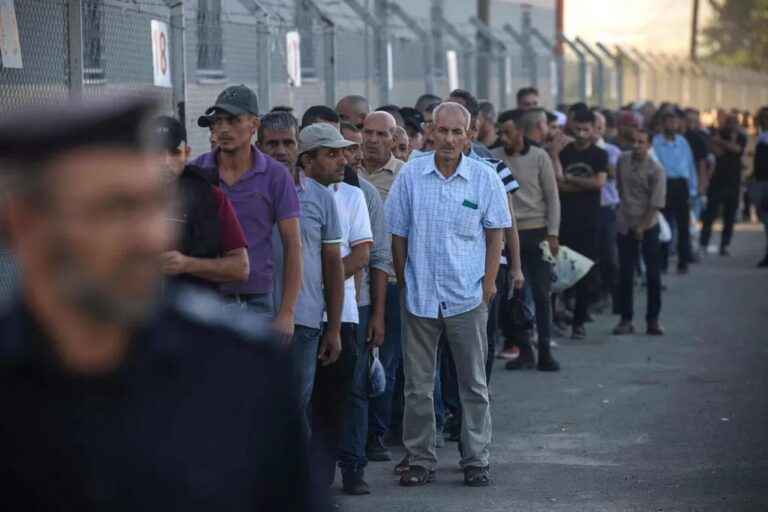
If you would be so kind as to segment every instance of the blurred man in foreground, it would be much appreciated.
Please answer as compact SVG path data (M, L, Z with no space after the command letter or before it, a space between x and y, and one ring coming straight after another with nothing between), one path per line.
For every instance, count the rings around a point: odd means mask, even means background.
M45 124L28 120L42 118L42 112L27 112L0 125L0 176L5 194L0 209L3 231L22 268L23 282L18 302L0 321L0 510L138 510L314 510L308 500L305 450L291 385L274 386L289 370L284 357L259 335L270 328L247 311L226 319L215 296L195 291L168 291L160 302L160 255L173 245L172 203L168 188L146 158L139 131L153 105L146 103L113 103L108 107L63 106L45 109Z

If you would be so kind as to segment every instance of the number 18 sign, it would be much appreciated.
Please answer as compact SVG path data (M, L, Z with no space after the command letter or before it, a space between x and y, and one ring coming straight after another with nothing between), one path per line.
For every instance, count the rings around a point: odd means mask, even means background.
M168 25L164 22L155 20L151 20L152 51L152 55L154 78L154 85L162 87L172 87L170 71L169 42Z

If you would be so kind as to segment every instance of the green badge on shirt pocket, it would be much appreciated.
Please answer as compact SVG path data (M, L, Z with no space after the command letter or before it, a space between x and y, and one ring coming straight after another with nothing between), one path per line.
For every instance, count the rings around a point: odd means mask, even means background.
M463 203L462 202L462 206L472 209L476 210L478 209L478 205L477 204L465 199Z

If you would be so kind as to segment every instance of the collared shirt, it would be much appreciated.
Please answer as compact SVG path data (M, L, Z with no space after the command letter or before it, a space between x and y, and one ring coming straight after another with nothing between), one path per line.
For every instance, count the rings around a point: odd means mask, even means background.
M662 133L654 137L653 142L653 148L657 157L661 163L667 178L668 179L683 178L688 180L689 192L690 196L695 196L697 192L697 168L694 162L692 151L689 144L682 135L676 134L673 141L669 141Z
M302 169L297 169L299 179L296 188L301 208L300 224L303 260L302 284L296 307L294 324L317 329L321 327L323 318L324 304L322 258L322 246L329 244L341 244L342 236L338 212L332 193L325 187L305 175ZM282 304L283 283L283 249L279 231L276 226L273 232L273 249L275 289L274 294L275 311Z
M222 292L226 294L257 294L272 293L273 286L272 234L275 224L282 220L300 217L299 199L290 173L284 165L259 151L255 146L251 146L253 166L234 183L230 185L219 179L220 187L233 205L248 242L248 254L250 265L250 275L245 282L222 285ZM192 163L203 168L218 168L218 148L195 159Z
M388 195L397 174L405 163L391 155L389 159L384 166L369 173L363 168L360 174L367 180L376 187L381 195L382 201L386 201Z
M394 235L409 239L405 271L407 308L413 315L430 318L453 316L472 310L482 302L482 281L485 271L486 242L483 230L511 227L511 219L504 187L499 176L487 166L462 155L456 172L447 179L437 170L434 157L414 159L403 167L397 177L385 205L388 229Z
M613 206L618 205L620 199L615 178L608 178L605 185L601 189L601 206ZM602 139L601 139L595 144L599 147L605 150L608 154L608 163L615 169L619 158L622 153L621 149L617 146Z
M373 237L373 243L370 248L369 265L361 271L361 282L358 306L366 306L371 304L370 289L370 269L376 269L384 272L394 278L394 273L392 269L391 238L386 230L384 204L378 191L372 184L358 175L359 187L365 197L370 220Z
M342 233L341 248L341 258L345 257L351 253L353 248L362 244L372 244L373 238L369 216L363 192L358 188L342 182L328 186L333 195L338 210ZM344 304L342 314L342 322L358 324L359 320L354 277L350 277L345 282Z
M631 153L627 152L621 155L617 164L617 184L621 200L617 215L617 228L619 233L626 234L632 229L638 226L642 218L650 208L664 209L666 199L666 179L663 168L649 156L641 162L635 161ZM648 228L657 224L655 219Z

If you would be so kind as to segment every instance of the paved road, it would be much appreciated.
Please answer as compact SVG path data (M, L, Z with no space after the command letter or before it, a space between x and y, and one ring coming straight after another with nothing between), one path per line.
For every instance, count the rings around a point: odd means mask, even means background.
M400 488L391 472L393 463L372 463L366 472L374 493L364 497L339 496L342 511L552 511L768 511L768 270L754 268L764 246L761 232L737 232L731 257L709 256L687 276L669 275L663 280L668 289L663 298L662 323L668 331L664 337L611 337L609 333L616 318L602 315L588 326L588 338L581 341L562 340L555 353L565 369L557 374L505 372L499 360L492 382L493 403L492 487L476 490L463 486L455 443L439 450L438 482L423 488ZM635 301L644 307L643 297Z

